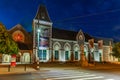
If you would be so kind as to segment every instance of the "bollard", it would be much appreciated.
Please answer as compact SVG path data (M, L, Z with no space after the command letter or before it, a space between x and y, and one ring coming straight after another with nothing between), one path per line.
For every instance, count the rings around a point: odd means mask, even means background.
M26 65L25 63L24 71L26 71Z
M10 72L10 65L8 65L8 72Z
M36 66L37 70L39 70L40 66L39 68L39 61L37 61L37 68Z

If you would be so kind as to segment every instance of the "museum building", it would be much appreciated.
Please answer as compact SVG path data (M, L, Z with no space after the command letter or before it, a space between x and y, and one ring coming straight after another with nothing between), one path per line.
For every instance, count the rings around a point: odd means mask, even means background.
M113 39L105 38L100 38L94 37L86 33L82 32L82 30L81 30L78 32L63 30L55 28L52 27L52 22L50 18L47 10L45 6L46 5L40 5L37 11L35 18L33 20L33 53L35 56L36 60L39 60L41 62L50 62L48 61L61 62L78 61L80 60L80 52L81 54L80 45L78 43L77 38L85 38L84 45L84 55L85 55L87 60L90 61L95 61L99 62L106 61L106 62L111 61L113 60L113 56L109 54L113 51L112 50ZM84 35L79 35L82 34Z
M81 30L79 32L64 30L56 28L55 28L51 25L53 24L49 16L47 9L45 5L40 5L35 16L33 20L32 27L33 31L32 32L28 32L19 24L13 27L12 29L8 30L8 32L12 35L13 39L18 44L19 50L20 48L19 54L17 57L17 62L24 63L24 62L29 63L33 63L37 61L42 62L76 62L80 60L81 49L79 44L78 43L79 41L77 40L85 38L84 39L84 55L87 61L91 62L92 61L101 62L105 61L107 62L116 61L117 59L113 57L110 53L112 52L113 39L107 38L95 37L90 35L86 33ZM2 62L10 62L11 60L11 56L9 55L2 55Z

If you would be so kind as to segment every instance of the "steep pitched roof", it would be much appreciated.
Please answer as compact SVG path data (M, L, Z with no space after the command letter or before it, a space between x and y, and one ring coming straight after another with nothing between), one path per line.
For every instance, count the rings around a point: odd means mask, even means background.
M9 30L8 31L11 35L16 31L18 30L22 32L24 34L25 38L25 39L24 43L20 42L17 42L19 49L23 50L27 50L32 49L32 36L21 26L23 25L18 24L16 25L12 28Z
M34 19L37 19L46 21L51 22L50 18L48 14L48 12L46 6L42 4L43 5L40 5L37 11L36 15Z
M22 31L25 35L29 35L27 31L25 30L21 24L18 24L16 25L9 30L7 31L11 34L16 31L18 30Z
M76 42L76 37L78 33L79 32L65 30L54 28L52 28L52 38L60 39L71 40L75 40ZM87 40L92 39L92 36L88 35L90 34L84 33L85 39L85 41L89 41Z
M20 30L27 33L26 31L21 24L18 24L16 25L9 30L7 31L10 33L11 33L17 30Z
M52 38L61 39L68 40L72 40L76 41L76 37L78 33L79 32L65 30L54 28L52 28ZM105 45L109 45L109 41L111 41L113 45L113 39L109 38L108 38L94 37L88 34L83 32L83 33L85 37L85 42L88 42L89 39L94 39L94 42L97 43L98 43L99 40L103 40L103 44Z

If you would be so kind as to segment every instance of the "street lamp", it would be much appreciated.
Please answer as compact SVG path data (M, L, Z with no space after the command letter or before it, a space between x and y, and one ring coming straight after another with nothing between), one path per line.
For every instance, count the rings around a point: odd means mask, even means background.
M39 28L37 31L38 36L36 37L38 37L37 39L38 41L36 42L38 42L37 47L38 51L37 49L37 56L39 52L39 48L40 40L39 42L40 34L41 30ZM37 57L37 61L39 59L38 55Z
M41 30L39 29L37 30L38 38L38 46L37 44L38 48L37 47L38 51L37 49L37 54L38 56L39 54L38 55L39 51L39 47L40 41L39 42L40 34ZM37 56L37 60L36 58L37 62L37 67L36 67L38 71L40 67L39 66L39 57Z

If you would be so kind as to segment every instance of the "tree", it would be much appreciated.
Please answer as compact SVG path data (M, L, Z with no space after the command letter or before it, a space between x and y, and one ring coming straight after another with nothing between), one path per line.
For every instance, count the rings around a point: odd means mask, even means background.
M119 58L120 58L120 42L116 43L113 47L113 52L111 53L114 57Z
M10 54L10 55L14 54L18 54L19 49L17 45L12 38L12 37L8 32L5 27L1 22L0 24L0 53L3 54Z

